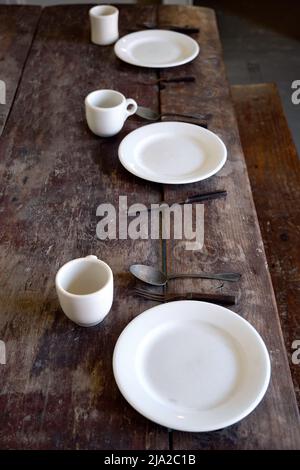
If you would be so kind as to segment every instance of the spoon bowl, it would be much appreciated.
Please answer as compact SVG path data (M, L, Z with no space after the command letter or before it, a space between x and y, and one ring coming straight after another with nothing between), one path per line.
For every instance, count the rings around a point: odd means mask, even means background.
M136 264L131 266L130 267L130 272L137 278L142 281L151 285L158 286L165 286L168 280L167 276L162 272L150 266L140 264Z

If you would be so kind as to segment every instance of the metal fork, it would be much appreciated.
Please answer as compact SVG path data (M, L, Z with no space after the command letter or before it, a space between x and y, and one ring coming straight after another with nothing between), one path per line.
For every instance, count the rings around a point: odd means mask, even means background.
M169 24L159 25L154 22L148 22L147 21L137 24L137 28L148 29L164 29L187 34L192 34L199 33L199 29L200 28L186 25L179 26L181 25L173 25ZM138 30L130 27L129 31L131 32L135 32Z
M143 289L139 288L133 288L133 294L140 296L147 300L150 300L160 302L164 302L180 300L197 300L224 305L235 305L237 302L236 297L233 295L220 294L198 293L193 292L187 293L158 293Z

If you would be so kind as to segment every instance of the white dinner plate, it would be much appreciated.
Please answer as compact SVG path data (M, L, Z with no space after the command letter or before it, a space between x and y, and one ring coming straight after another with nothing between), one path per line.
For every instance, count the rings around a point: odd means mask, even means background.
M198 54L200 49L198 43L187 35L171 31L163 30L148 30L131 33L118 40L114 47L115 53L121 60L134 65L145 67L157 68L172 67L184 64L193 60Z
M119 158L122 164L128 171L141 178L155 182L167 184L182 184L196 182L207 178L218 172L225 163L227 155L226 147L220 138L212 132L200 126L182 122L160 122L141 127L128 134L122 141L119 147Z
M191 301L178 301L160 305L146 311L130 322L120 335L114 350L113 365L114 375L118 386L125 399L140 413L152 421L172 429L193 432L203 432L217 430L236 423L254 410L263 397L268 387L270 376L270 362L268 352L262 339L256 330L245 320L226 308L205 302Z

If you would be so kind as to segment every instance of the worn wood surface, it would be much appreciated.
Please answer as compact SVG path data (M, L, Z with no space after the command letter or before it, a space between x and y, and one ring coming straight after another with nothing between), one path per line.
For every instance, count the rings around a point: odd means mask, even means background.
M168 430L146 420L132 409L119 393L113 377L111 364L113 348L118 336L129 320L153 304L128 295L132 280L127 268L131 263L147 261L154 264L160 264L160 241L101 241L96 238L96 207L103 202L111 203L118 207L118 195L128 195L129 205L136 201L148 203L161 200L161 188L134 177L124 170L117 158L117 147L125 134L139 125L139 121L130 118L117 138L99 139L88 130L84 115L84 97L96 88L112 88L158 109L157 87L137 86L137 79L156 78L153 71L138 70L121 63L115 58L112 47L97 47L89 42L88 7L83 6L50 8L44 10L15 104L0 146L1 211L0 216L1 236L0 240L1 290L0 338L7 343L7 366L1 366L0 419L0 447L35 449L66 448L114 449L169 448ZM114 273L115 299L111 312L100 326L86 329L71 323L60 310L54 288L54 276L59 266L71 259L92 253L109 263ZM154 8L121 8L121 27L140 21L141 16L151 20L155 12ZM62 15L65 23L61 28Z
M24 65L33 39L40 15L41 11L41 7L10 6L0 5L0 80L4 81L6 88L6 104L0 104L0 135L2 134L6 120L12 105L19 82L21 78Z
M89 43L88 7L84 6L49 7L43 11L36 37L26 65L18 95L0 145L0 177L3 182L0 218L0 279L2 287L0 326L0 337L7 344L7 364L1 367L0 420L0 447L5 448L88 448L111 449L223 448L300 448L297 410L262 245L228 88L225 78L215 19L212 10L187 7L121 6L121 33L143 20L164 21L169 17L186 24L199 24L201 29L198 39L202 47L201 53L194 63L180 68L180 73L196 74L197 84L168 84L163 87L139 85L139 81L157 78L159 73L129 66L116 59L112 47L101 48ZM204 250L192 253L168 243L168 268L194 269L236 268L244 274L242 284L236 288L224 286L223 292L239 290L241 300L237 310L252 322L262 334L272 355L273 380L266 399L252 415L241 423L219 432L199 435L171 433L143 418L128 405L117 390L111 370L112 351L118 335L130 319L153 304L128 295L132 282L127 270L132 262L162 263L162 251L159 241L99 241L96 237L96 207L102 202L117 203L119 195L128 195L128 201L149 203L172 197L176 199L193 191L225 187L230 193L227 200L207 203L205 215L206 233ZM203 111L210 129L217 131L229 147L229 159L221 173L207 182L183 187L164 188L135 178L122 168L117 159L117 146L124 134L142 124L137 117L130 118L119 136L109 139L100 139L91 134L85 124L83 99L90 90L106 87L117 89L141 104L165 111ZM102 325L84 330L69 322L60 310L54 289L54 273L66 260L92 253L111 264L115 278L115 301L111 312ZM213 291L216 285L205 281L202 286ZM186 282L177 285L178 289L193 285ZM61 16L65 25L61 29ZM30 113L27 106L30 98Z
M237 117L241 140L246 160L248 172L271 275L287 350L299 407L300 407L300 366L292 363L292 344L294 340L300 340L300 291L299 287L300 275L300 245L299 241L300 223L300 164L295 147L286 120L276 86L272 84L258 84L260 85L238 86L232 87L232 94Z
M187 66L188 73L197 77L197 82L186 87L165 87L161 92L161 112L183 110L188 113L200 113L207 117L208 128L218 134L224 141L228 150L228 160L222 170L212 178L196 184L177 187L171 186L164 188L164 200L183 199L189 194L216 189L225 189L229 192L226 200L213 201L205 206L205 234L204 247L198 251L188 251L184 249L183 243L172 240L167 243L167 272L194 272L198 270L215 271L236 271L242 273L242 281L238 284L225 283L222 288L214 281L197 281L193 280L175 281L169 289L181 291L203 289L213 292L236 293L239 298L239 304L232 309L251 322L264 338L271 356L272 366L272 379L264 400L252 414L239 423L226 429L211 433L194 434L173 432L173 449L277 449L300 448L299 421L296 400L281 331L280 324L263 245L251 192L244 158L240 143L236 119L220 53L221 48L216 27L213 10L195 8L190 9L180 8L180 18L184 25L189 19L190 14L193 18L193 24L199 23L202 27L199 39L201 50L199 58ZM178 7L161 7L160 12L160 21L175 19L178 15ZM168 71L160 75L164 77L172 72ZM256 139L252 138L253 148Z

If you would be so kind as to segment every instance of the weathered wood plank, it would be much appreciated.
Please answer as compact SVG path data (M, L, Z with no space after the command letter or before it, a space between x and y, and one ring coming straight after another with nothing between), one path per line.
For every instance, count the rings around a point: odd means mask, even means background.
M41 7L10 6L0 5L0 79L6 84L6 97L5 104L0 104L0 135L2 134L19 82L21 78L24 65L33 39L40 15L41 11Z
M174 432L173 442L175 449L279 449L300 448L299 420L297 406L286 355L273 291L266 263L266 259L238 133L238 128L226 79L214 14L212 10L191 8L188 14L193 17L192 24L199 24L201 30L198 37L201 49L198 59L187 66L188 74L197 76L197 82L184 87L172 86L165 86L161 93L161 112L184 110L189 113L200 113L207 116L208 128L218 134L224 141L228 149L228 160L222 170L215 176L206 181L191 185L165 187L164 195L166 200L182 200L189 194L203 190L224 189L228 191L228 199L211 202L205 208L205 245L200 251L186 251L182 245L173 241L167 242L167 270L175 272L210 270L216 272L234 270L242 273L242 281L237 285L224 285L222 292L227 293L238 293L240 301L234 310L250 321L261 334L271 354L272 368L272 380L265 399L252 414L241 422L226 429L211 433L194 434ZM210 281L195 281L187 280L183 282L173 281L172 289L195 291L199 289L216 292L217 284ZM178 7L160 7L160 22L178 18ZM187 23L186 10L180 9L181 22ZM163 77L171 72L161 73Z
M158 110L158 87L144 87L137 84L138 79L155 78L155 72L139 70L122 63L114 56L113 47L99 47L89 43L88 7L84 6L49 7L43 11L37 34L24 73L18 95L0 146L0 176L2 183L0 226L0 274L2 290L0 312L0 337L7 345L7 366L1 366L0 419L0 448L59 449L82 448L115 449L168 448L168 432L135 412L124 400L118 390L112 374L112 352L118 335L129 321L152 304L128 295L132 280L128 272L129 264L136 262L160 263L160 241L101 240L96 239L96 207L103 202L113 203L118 208L118 195L128 195L128 203L139 202L149 203L161 200L161 188L133 177L119 163L117 155L118 144L125 134L140 124L138 120L129 119L120 135L109 139L96 138L87 128L84 115L84 97L92 90L99 88L114 88ZM68 260L92 253L106 261L113 269L115 281L115 300L111 312L102 324L93 328L81 328L70 322L60 310L54 288L54 277L58 267ZM121 7L120 23L122 32L129 24L137 23L144 17L150 21L155 13L155 7Z
M1 298L0 337L7 343L8 363L2 370L4 386L1 391L0 444L2 448L100 448L104 449L147 448L169 448L167 431L142 418L122 399L113 380L111 368L111 355L116 338L128 321L150 305L128 296L128 290L132 281L126 272L129 264L136 261L160 264L160 245L149 241L97 241L95 234L97 219L95 215L97 205L102 202L117 202L119 194L129 195L129 202L155 202L161 199L161 187L136 179L121 168L116 156L118 143L127 132L141 123L133 117L119 136L108 140L95 138L86 128L83 111L83 98L89 91L98 87L116 88L141 103L159 109L158 88L138 85L138 80L157 76L152 70L140 70L122 63L115 58L111 47L102 48L89 44L87 7L69 7L46 8L26 67L19 94L0 147L0 176L3 182L0 246L1 281L5 295ZM248 180L239 144L236 125L224 75L219 42L213 14L210 10L190 8L190 22L201 23L200 41L204 47L199 58L183 70L197 75L197 83L186 87L167 85L161 96L162 109L199 110L199 104L206 114L209 126L223 137L230 149L230 158L221 174L207 182L184 188L166 188L164 196L178 198L184 190L220 188L226 183L232 194L227 201L211 202L206 211L206 227L218 227L209 233L204 252L196 255L200 266L211 262L211 268L238 267L244 273L243 306L248 302L247 316L264 335L266 318L255 293L261 292L260 283L270 289L266 294L272 306L273 298L267 271L264 265L263 250L250 192L242 187ZM272 447L299 448L294 400L275 312L275 338L266 343L272 351L277 377L280 373L285 384L286 409L282 403L282 387L279 391L276 382L272 384L271 395L279 398L278 402L265 401L263 405L265 420L254 414L239 425L220 432L197 436L174 434L174 448L237 448L244 447L263 448L272 440ZM53 284L55 273L59 265L71 258L92 252L108 262L113 268L116 283L114 308L101 327L82 329L70 323L59 310ZM144 20L155 20L157 10L153 7L121 7L121 31ZM159 18L169 15L187 21L185 7L159 7ZM258 245L254 249L254 258L246 260L244 255L253 254L246 241L240 238L253 226ZM234 210L239 218L236 233L225 215L228 208L231 218ZM181 252L175 249L174 267L179 270ZM282 442L278 440L279 431L275 420L279 415L282 426ZM194 265L195 254L187 257L191 269ZM208 282L202 285L211 290L216 286ZM28 99L32 110L25 115ZM62 14L64 18L64 29L59 27ZM262 435L263 423L265 435L271 434L269 440Z
M294 340L300 340L300 322L299 318L300 302L299 282L300 278L300 246L299 241L300 219L300 163L283 110L278 92L275 84L260 84L245 86L232 86L232 94L235 107L241 140L246 160L248 172L271 275L287 350L299 407L300 407L300 366L292 363L292 344Z

